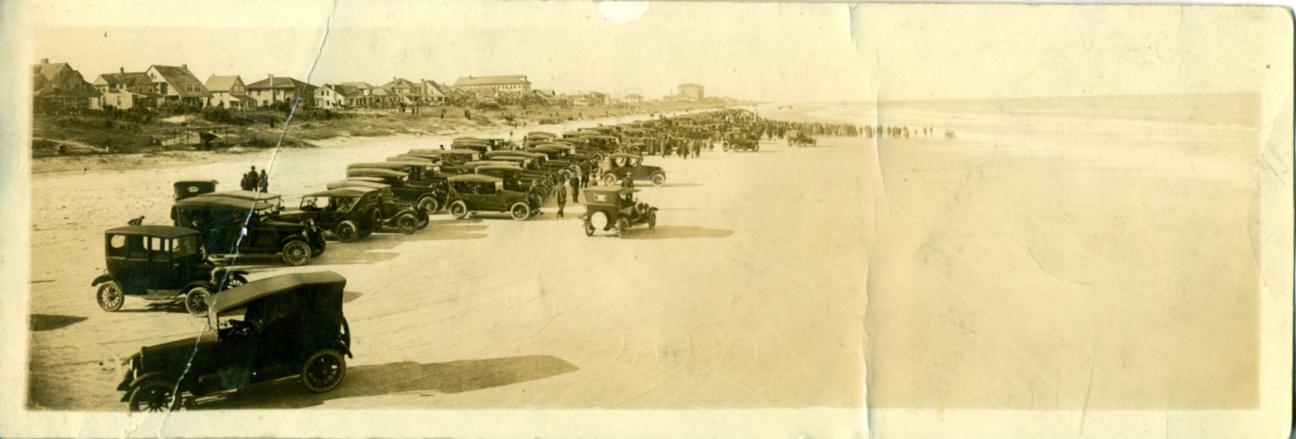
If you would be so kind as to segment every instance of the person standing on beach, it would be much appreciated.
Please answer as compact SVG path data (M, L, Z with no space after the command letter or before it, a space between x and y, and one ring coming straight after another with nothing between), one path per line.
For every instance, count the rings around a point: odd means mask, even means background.
M259 186L260 192L264 193L268 193L268 176L265 169L260 171L258 182L259 182Z
M247 191L255 190L256 186L257 173L255 167L256 166L252 166L250 172L243 174L241 181L241 189Z
M578 195L584 180L584 170L578 165L573 166L574 170L572 180L572 190L571 194L573 203L578 202Z
M556 187L555 198L558 206L557 215L558 218L564 218L564 209L566 202L568 179L564 177Z

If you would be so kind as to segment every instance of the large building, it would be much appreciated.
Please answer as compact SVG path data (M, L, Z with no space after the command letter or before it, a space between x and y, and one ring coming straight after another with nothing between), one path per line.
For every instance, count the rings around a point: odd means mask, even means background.
M677 85L677 98L683 100L696 101L700 101L705 98L704 89L702 85L691 83Z
M267 78L247 85L248 95L255 99L257 106L267 106L277 103L283 103L292 104L299 95L301 98L302 106L312 106L314 102L316 86L288 77L277 77L269 74Z
M501 75L499 76L471 76L459 78L454 85L455 87L468 92L480 95L517 94L531 93L531 84L525 75Z
M72 109L87 108L93 99L98 99L100 92L89 83L85 81L81 74L66 63L51 63L46 59L42 59L41 63L33 66L33 98L35 107L39 110L54 109Z

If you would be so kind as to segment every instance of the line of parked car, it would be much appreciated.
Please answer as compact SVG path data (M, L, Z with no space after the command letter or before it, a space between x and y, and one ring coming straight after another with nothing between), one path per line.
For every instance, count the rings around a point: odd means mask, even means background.
M429 226L431 215L445 211L458 220L479 213L503 213L520 222L540 214L541 205L563 181L580 175L605 185L583 189L586 212L580 217L587 237L604 230L625 237L632 226L656 227L658 209L635 199L634 180L662 186L667 178L662 168L643 164L641 139L696 125L700 121L732 120L734 112L689 116L688 123L663 119L621 126L590 128L562 134L530 132L519 144L502 139L457 138L450 149L415 149L383 160L348 164L345 179L327 183L323 189L303 195L297 208L285 210L281 195L244 191L217 191L216 180L175 181L170 225L133 224L105 231L106 272L92 280L98 304L105 311L119 311L128 295L160 300L182 298L186 310L196 316L206 316L215 332L145 348L125 360L126 374L117 388L132 411L172 409L191 406L197 398L263 381L298 375L306 389L318 393L336 388L346 374L345 357L351 357L350 328L342 312L342 294L347 280L332 272L286 274L249 282L246 272L230 266L246 255L278 255L287 265L300 266L326 253L327 238L348 243L375 233L414 233Z

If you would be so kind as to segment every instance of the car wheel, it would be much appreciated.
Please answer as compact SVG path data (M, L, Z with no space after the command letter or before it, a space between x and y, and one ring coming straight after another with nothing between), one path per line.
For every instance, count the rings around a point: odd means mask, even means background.
M593 236L594 232L595 232L595 228L589 219L584 219L584 228L586 236L589 237Z
M334 233L338 238L340 240L344 242L351 242L356 240L359 238L358 227L356 223L350 220L344 220L335 227Z
M145 381L135 388L130 394L128 401L130 411L135 412L147 411L154 412L172 411L180 407L179 398L174 398L175 383L162 377L155 377Z
M609 172L602 175L602 180L605 185L611 186L617 184L617 177L613 173Z
M418 219L412 214L407 213L401 215L397 220L397 225L400 232L407 235L415 233L418 229Z
M616 226L618 237L622 238L626 238L629 234L629 230L630 226L629 221L625 218L621 218L617 220Z
M653 185L658 187L662 186L665 182L666 178L665 178L664 174L654 174L651 179Z
M601 211L595 211L589 215L587 222L597 230L607 230L608 226L610 226L607 214Z
M282 258L284 262L292 266L298 266L306 264L309 261L311 253L311 248L306 242L298 240L292 240L283 246L282 251Z
M751 151L756 152L758 152L760 148L759 144L755 144L751 146Z
M303 364L300 378L307 389L314 393L321 393L329 391L337 387L345 377L346 371L346 364L342 354L333 349L322 349L310 355Z
M115 281L109 281L100 285L97 291L96 297L99 305L104 311L113 312L117 311L123 306L125 296L123 291L119 284Z
M468 214L468 210L465 202L461 200L458 200L451 203L449 207L451 215L457 219L464 219Z
M345 317L341 317L340 328L339 340L349 351L351 342L351 333L348 322Z
M199 285L190 289L185 293L184 304L187 311L192 315L196 317L202 317L207 314L213 294L213 288L205 285Z
M724 144L723 146L722 144L722 151L728 152L730 150L730 146L728 144Z
M510 211L512 218L518 221L522 221L528 219L531 215L531 210L526 202L516 202L511 206Z
M648 213L648 228L651 230L655 228L656 220L656 215L655 211Z
M429 215L434 214L442 208L438 202L435 197L429 197L425 197L419 200L418 207L424 211Z
M222 275L222 279L224 282L225 287L218 290L222 291L227 290L241 286L247 283L247 279L241 274L232 274L227 277Z

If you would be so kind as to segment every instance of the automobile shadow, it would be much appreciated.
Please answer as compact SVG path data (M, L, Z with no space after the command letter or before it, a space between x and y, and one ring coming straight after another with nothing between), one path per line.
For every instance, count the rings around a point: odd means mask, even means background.
M465 224L443 223L435 224L430 223L427 228L408 235L397 233L377 233L353 242L330 242L327 252L318 258L319 264L353 264L382 262L398 257L401 253L388 251L404 243L427 241L450 241L480 239L489 236L484 232L489 226L470 222Z
M163 312L168 313L189 314L183 303L183 299L179 296L174 299L163 299L159 300L139 299L148 301L143 307L131 307L129 302L123 305L123 308L114 312L123 313L146 313Z
M46 331L60 329L83 321L89 318L85 316L57 315L44 314L30 314L30 330L34 332L39 331Z
M682 187L699 187L703 185L701 183L691 182L684 182L678 183L668 182L659 187L665 188ZM655 187L650 185L644 187Z
M708 228L691 226L680 226L658 225L655 229L651 230L644 228L632 228L626 239L639 240L678 239L703 238L724 238L733 234L733 230Z
M413 393L425 396L429 393L453 394L486 389L547 378L576 371L576 366L564 360L549 355L534 355L440 363L395 362L378 365L363 365L348 368L346 376L338 388L326 393L316 394L307 392L296 377L250 386L223 398L198 404L197 409L284 408L303 408L316 406L333 399Z

